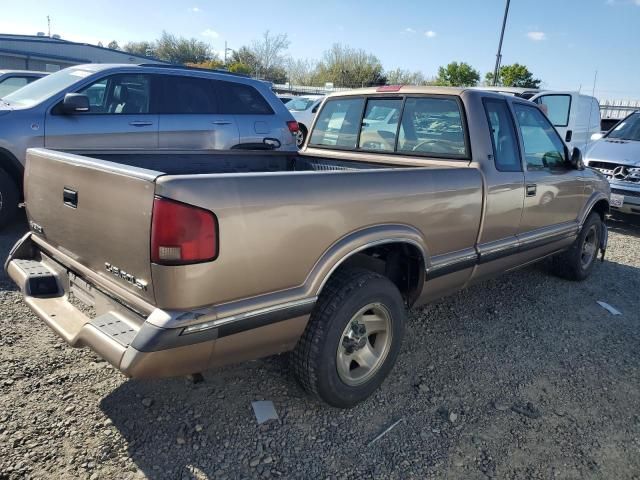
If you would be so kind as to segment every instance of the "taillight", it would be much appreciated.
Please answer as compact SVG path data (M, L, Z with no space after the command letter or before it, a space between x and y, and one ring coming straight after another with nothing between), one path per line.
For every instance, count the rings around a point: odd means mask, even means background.
M402 87L402 85L383 85L385 86L381 86L376 89L377 92L399 92Z
M297 121L287 121L287 125L290 132L293 134L297 133L300 130L299 125Z
M155 197L153 206L151 236L151 262L166 265L179 265L203 262L214 260L218 253L218 226L216 216L211 212L201 208L160 197Z

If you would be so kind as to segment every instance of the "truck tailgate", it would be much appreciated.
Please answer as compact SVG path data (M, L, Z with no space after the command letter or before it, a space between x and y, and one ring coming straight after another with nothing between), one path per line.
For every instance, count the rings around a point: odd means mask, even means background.
M154 195L154 180L162 173L44 149L30 149L27 153L27 161L25 173L25 203L32 231L51 246L107 279L118 284L134 294L148 301L153 302L150 259L150 239L151 217Z

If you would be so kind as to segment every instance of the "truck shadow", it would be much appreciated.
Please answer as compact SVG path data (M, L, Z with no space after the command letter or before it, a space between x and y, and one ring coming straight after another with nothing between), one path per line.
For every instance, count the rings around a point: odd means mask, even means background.
M609 219L607 223L610 231L625 235L632 236L636 238L640 238L640 215L632 215L620 213L614 213Z
M206 381L196 384L184 378L125 382L102 399L100 408L118 430L134 463L148 478L203 478L208 477L251 478L277 475L294 478L302 464L311 463L322 478L373 464L370 477L401 477L394 449L364 448L370 440L399 417L406 421L394 434L395 441L409 441L412 449L424 449L443 459L481 429L498 428L508 432L518 420L516 415L506 416L489 405L496 398L518 399L524 386L550 383L560 385L580 365L579 388L601 382L602 368L610 380L626 384L640 365L635 349L639 333L636 297L624 293L623 288L640 284L640 268L609 261L597 265L593 276L581 284L551 277L542 263L474 287L410 313L402 353L393 373L371 399L349 411L330 408L308 396L293 380L286 354L203 373ZM579 422L591 422L590 411L603 408L594 397L587 408L561 388L548 394L548 408L562 403L580 412ZM251 407L253 400L273 400L279 419L258 426ZM465 423L454 429L441 412L452 407L465 410ZM599 306L595 300L604 300L624 313L616 318ZM555 424L546 416L539 429L551 436ZM630 405L622 394L614 407L627 411ZM583 361L585 352L592 358L606 358L606 365ZM608 368L616 364L631 366L625 371ZM428 394L417 387L429 381ZM607 438L610 432L601 431L598 438ZM606 346L612 342L616 345L614 351Z
M7 256L16 242L28 231L28 226L26 217L22 211L18 214L18 218L5 228L2 231L0 235L0 252L2 252L1 265L3 266ZM0 274L0 289L10 291L17 289L16 285L11 281L2 267Z

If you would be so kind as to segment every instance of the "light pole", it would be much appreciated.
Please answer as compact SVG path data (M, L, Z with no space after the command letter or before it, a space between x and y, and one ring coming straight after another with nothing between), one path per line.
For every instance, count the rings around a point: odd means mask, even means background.
M504 34L507 20L510 3L510 0L507 0L505 10L501 32L499 43L498 51L496 56L496 60L493 79L493 86L497 86L498 74L499 70L501 61L501 52Z

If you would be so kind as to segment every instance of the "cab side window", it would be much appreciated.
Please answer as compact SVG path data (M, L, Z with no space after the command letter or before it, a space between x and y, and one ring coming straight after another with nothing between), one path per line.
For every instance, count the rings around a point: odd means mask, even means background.
M548 120L538 108L520 103L514 103L514 108L518 124L523 141L525 158L526 158L527 170L532 171L549 169L547 170L553 170L566 169L565 150L563 142Z
M89 112L79 114L140 114L149 113L150 89L150 79L149 75L127 74L111 75L97 81L77 92L86 95L89 99L90 108Z
M485 98L483 102L491 133L494 155L495 166L498 171L507 172L517 172L522 171L522 167L517 137L512 116L506 101L489 98Z

